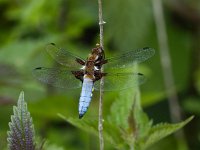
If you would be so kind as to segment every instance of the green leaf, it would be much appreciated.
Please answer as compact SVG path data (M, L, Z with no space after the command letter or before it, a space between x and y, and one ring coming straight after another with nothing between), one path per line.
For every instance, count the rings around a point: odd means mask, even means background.
M150 131L152 125L152 121L150 120L149 119L147 115L142 109L143 108L139 108L141 107L136 105L134 107L133 116L134 114L135 126L135 134L136 140L146 136L149 132L149 129Z
M18 100L17 107L15 105L13 108L14 115L11 116L11 122L9 122L9 125L10 131L8 131L8 139L7 137L8 144L8 148L12 150L19 149L35 150L34 131L34 127L32 121L32 117L31 119L30 113L27 108L27 104L24 100L24 92L21 92Z
M162 123L159 124L154 126L155 127L152 127L150 131L148 136L144 139L140 141L141 146L142 144L143 149L146 149L147 148L158 141L171 134L178 130L184 126L193 119L194 116L191 116L191 117L182 122L176 124Z
M148 117L143 111L141 107L140 98L140 94L137 86L133 89L123 91L123 94L120 94L120 95L115 101L111 107L111 114L108 118L109 122L114 124L122 129L124 133L123 132L125 140L132 141L132 143L135 139L143 137L148 133L151 127L152 123L149 119ZM131 84L130 81L129 84Z
M133 96L135 94L135 90L130 91L130 90L125 91L127 92L123 91L123 93L120 93L119 97L115 100L111 107L111 113L108 117L109 122L111 122L115 124L116 126L123 127L125 129L127 129L129 127L128 123L128 119L133 106L134 101Z
M99 132L98 131L98 121L96 120L87 119L85 118L81 120L77 118L66 117L61 114L58 114L61 118L73 125L81 129L98 137ZM104 129L103 130L104 139L109 142L117 148L123 147L123 139L120 132L119 128L118 128L114 125L107 122L104 122L103 125Z
M140 100L140 98L139 91L135 91L135 95L133 99L134 99L132 103L132 107L129 112L128 118L125 120L128 120L128 128L123 128L125 127L120 128L123 130L123 141L128 144L130 149L134 149L138 150L141 148L139 144L137 143L138 139L140 139L144 137L146 137L150 130L152 125L152 121L150 121L146 113L144 113L141 107Z

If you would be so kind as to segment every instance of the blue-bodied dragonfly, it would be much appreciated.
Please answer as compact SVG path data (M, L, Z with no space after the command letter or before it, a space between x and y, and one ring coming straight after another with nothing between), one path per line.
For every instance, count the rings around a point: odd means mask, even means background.
M54 68L38 67L33 70L33 75L39 80L45 83L50 84L56 87L66 88L71 89L76 88L80 88L82 85L82 89L79 101L79 118L83 117L87 110L91 101L93 89L100 89L100 85L99 82L102 77L105 77L103 90L107 91L120 90L127 88L133 87L137 84L141 84L144 80L144 76L140 73L126 72L117 72L113 70L121 69L120 70L132 65L135 63L140 63L148 59L154 55L155 51L154 49L147 47L127 52L117 57L110 58L106 59L105 56L104 51L98 43L95 48L93 48L91 52L88 56L86 60L85 60L78 56L70 52L63 49L57 47L54 43L49 43L46 48L47 52L60 64L65 67L64 69L58 68ZM127 84L124 86L121 86L128 81L133 84ZM101 71L102 66L104 66L104 72Z

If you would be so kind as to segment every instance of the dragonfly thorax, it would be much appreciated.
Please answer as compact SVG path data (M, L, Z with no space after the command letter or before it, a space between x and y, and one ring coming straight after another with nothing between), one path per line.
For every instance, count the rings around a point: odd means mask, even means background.
M93 48L91 53L89 54L87 59L85 63L84 71L84 75L88 75L86 76L88 77L94 81L96 80L95 75L95 71L99 71L101 67L101 65L99 65L99 62L105 57L101 57L105 55L104 54L103 51L101 47L97 46L96 48Z

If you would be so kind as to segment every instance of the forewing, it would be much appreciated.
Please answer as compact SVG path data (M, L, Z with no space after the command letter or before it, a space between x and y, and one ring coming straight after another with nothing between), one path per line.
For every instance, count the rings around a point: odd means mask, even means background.
M133 65L135 63L140 63L148 59L154 55L155 54L155 50L151 48L147 47L143 48L131 51L121 55L121 56L110 58L106 60L109 62L104 65L105 70L110 69L120 68L124 68L128 66Z
M78 60L80 62L86 62L83 59L63 49L57 47L54 43L51 43L47 45L46 48L47 52L59 63L62 65L66 66L67 67L79 69L81 68L81 64L79 62L78 64Z
M106 91L110 91L123 90L128 88L135 87L145 82L145 78L143 74L139 73L108 73L104 78L104 85L103 90ZM100 80L98 81L96 81L94 85L95 89L98 90L100 89Z
M54 86L56 87L65 88L71 89L78 88L81 86L81 81L75 78L75 77L70 71L66 69L48 68L42 67L38 67L33 70L33 74L35 78L36 78L40 81Z

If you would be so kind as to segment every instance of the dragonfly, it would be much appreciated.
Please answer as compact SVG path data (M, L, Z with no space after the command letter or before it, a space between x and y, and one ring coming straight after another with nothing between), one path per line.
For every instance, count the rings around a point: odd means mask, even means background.
M79 109L78 107L79 114L79 118L83 117L87 111L91 101L92 97L93 90L100 90L100 80L104 77L104 82L103 91L110 91L127 89L143 83L145 79L144 75L142 73L128 72L118 72L118 70L124 70L129 67L132 67L135 63L139 63L143 62L153 56L155 52L154 48L147 47L130 51L116 57L106 58L103 48L98 44L96 44L96 47L92 49L90 54L88 56L86 60L64 49L60 48L54 43L49 43L46 48L47 52L63 67L59 68L58 67L52 68L42 67L38 67L33 70L33 75L40 81L49 84L53 86L58 87L69 89L74 89L82 87L79 102ZM103 66L103 71L102 72L102 67ZM124 84L128 82L128 84Z

